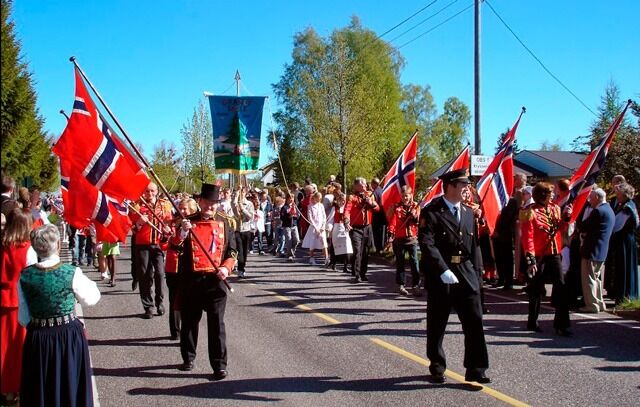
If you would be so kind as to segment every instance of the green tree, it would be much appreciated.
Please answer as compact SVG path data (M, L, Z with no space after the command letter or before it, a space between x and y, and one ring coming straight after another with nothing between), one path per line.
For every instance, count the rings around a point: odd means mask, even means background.
M180 156L174 143L161 140L159 144L154 146L154 150L150 164L155 173L165 186L171 192L175 192L179 189L180 183L180 170L182 167L182 159Z
M333 32L329 38L321 38L311 27L295 35L291 63L285 66L285 72L273 89L283 108L274 116L278 126L279 144L284 162L283 147L297 150L298 154L285 158L291 162L289 168L293 171L286 176L295 181L308 175L315 179L326 179L330 173L340 173L340 181L348 185L349 177L383 175L397 155L411 134L406 134L400 105L402 96L399 76L402 60L398 53L369 30L363 28L355 16L348 27Z
M15 178L19 182L28 180L30 184L34 184L43 190L51 190L58 178L58 167L56 158L50 153L52 138L43 131L43 121L38 112L36 105L36 94L33 86L31 74L26 63L20 53L20 43L17 39L14 31L15 27L14 22L10 20L12 2L8 0L2 0L1 15L0 58L1 72L0 123L1 137L0 135L2 171Z
M562 143L559 139L552 143L547 140L542 141L539 148L540 151L562 151L563 149Z
M202 101L200 101L194 110L190 121L184 124L181 130L184 166L186 176L190 179L190 184L194 186L195 190L199 190L202 183L209 183L215 180L215 175L214 152L212 127L209 113Z
M507 128L506 130L499 135L495 149L494 154L498 152L501 147L504 140L511 128ZM514 141L513 148L513 155L518 154L521 150L518 144L518 143L517 133Z

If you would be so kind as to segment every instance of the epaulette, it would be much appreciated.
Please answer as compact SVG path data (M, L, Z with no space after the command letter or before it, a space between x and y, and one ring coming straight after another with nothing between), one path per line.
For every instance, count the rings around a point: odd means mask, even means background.
M522 221L529 221L533 219L534 215L532 205L530 205L526 207L521 209L519 215L519 220Z

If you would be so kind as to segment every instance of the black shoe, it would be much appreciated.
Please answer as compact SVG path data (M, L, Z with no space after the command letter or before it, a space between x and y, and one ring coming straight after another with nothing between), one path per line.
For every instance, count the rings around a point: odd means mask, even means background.
M572 337L573 335L573 333L568 329L556 329L556 334L561 336L568 337Z
M361 281L366 282L370 280L366 277L366 276L362 276L361 279Z
M152 319L153 317L153 313L150 307L149 309L145 310L145 314L144 312L143 317L145 319Z
M491 379L483 374L467 374L469 375L465 375L465 381L470 382L476 382L482 384L486 384L491 383Z
M222 369L223 370L218 370L214 371L213 378L212 380L217 381L225 379L228 375L228 373L226 370Z
M444 375L442 374L431 374L430 376L430 380L432 383L441 384L445 383L446 381L446 379Z
M194 362L192 361L187 361L189 362L184 362L179 368L179 370L184 371L192 371L194 368Z
M356 277L351 281L355 284L361 283L360 282L360 278Z
M540 333L540 332L544 332L543 331L538 324L532 325L528 324L527 326L527 330Z
M165 313L165 309L162 303L157 306L157 315L160 316L164 315Z
M132 291L135 291L136 290L138 285L138 281L134 279L133 281L132 279Z

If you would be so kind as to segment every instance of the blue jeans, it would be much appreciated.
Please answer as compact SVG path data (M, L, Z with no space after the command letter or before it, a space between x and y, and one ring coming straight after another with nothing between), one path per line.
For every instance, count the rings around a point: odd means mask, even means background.
M299 243L299 235L298 228L295 226L291 227L287 227L284 229L285 239L286 255L290 256L295 258L295 252L297 247Z
M416 287L419 283L420 276L418 272L418 258L417 254L418 246L417 241L410 243L400 240L393 240L393 249L396 260L396 283L399 285L405 285L405 252L409 252L410 262L410 266L412 278L412 285Z
M275 231L275 237L274 241L275 245L274 252L276 254L284 254L285 248L285 239L284 228L282 227L277 227Z

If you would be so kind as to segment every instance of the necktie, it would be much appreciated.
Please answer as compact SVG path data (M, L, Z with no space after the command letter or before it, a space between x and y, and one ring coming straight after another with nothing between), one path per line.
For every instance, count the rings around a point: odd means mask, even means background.
M457 222L459 223L460 221L459 213L457 205L452 207L453 213L453 215Z

